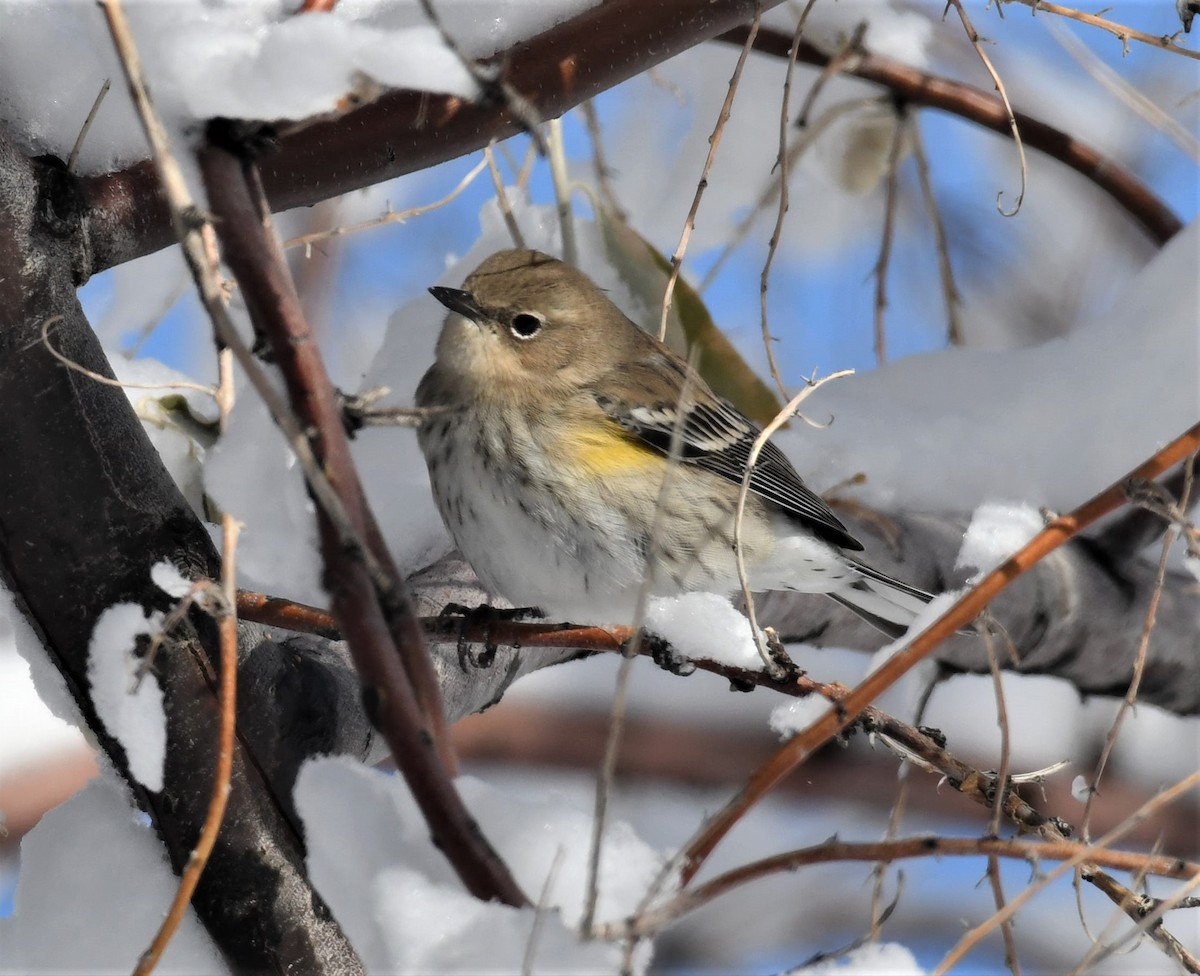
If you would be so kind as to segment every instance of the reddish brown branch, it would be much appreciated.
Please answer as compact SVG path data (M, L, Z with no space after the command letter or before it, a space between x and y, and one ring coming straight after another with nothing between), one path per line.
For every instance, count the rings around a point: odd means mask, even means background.
M437 843L473 895L516 905L525 903L524 896L467 811L438 756L431 718L441 719L440 700L411 603L397 574L384 581L367 569L370 556L388 572L382 543L359 484L330 382L267 220L254 163L211 145L200 154L201 166L225 256L237 279L256 327L269 339L286 381L294 410L311 431L313 452L341 500L360 548L354 551L326 508L318 506L318 519L327 581L331 588L334 610L373 705L373 716L411 787Z
M945 856L967 857L988 855L1024 860L1035 864L1042 860L1060 861L1085 854L1091 862L1116 870L1188 880L1200 869L1200 865L1178 859L1135 852L1092 849L1089 845L1062 840L1049 842L994 838L960 838L928 836L865 843L831 842L775 855L743 865L681 894L663 906L611 928L606 934L615 938L642 937L652 935L670 922L745 884L776 874L822 863L856 861L871 862Z
M273 211L308 205L456 158L520 131L522 126L504 106L471 103L459 98L412 91L395 91L339 117L283 130L278 152L262 163L262 179ZM503 66L503 80L543 119L555 118L585 100L749 19L756 9L753 0L655 0L607 0L533 38L494 55L484 63ZM152 163L144 162L111 174L83 179L80 188L89 216L93 273L158 249L174 241L166 206ZM763 9L777 5L780 0L764 0Z
M1182 228L1182 222L1150 188L1119 163L1088 144L1025 113L1014 110L1013 117L1025 144L1071 167L1109 195L1140 224L1155 243L1162 246ZM878 54L866 53L845 69L846 73L884 86L905 102L949 112L1011 138L1009 116L1000 98L960 81L933 75ZM755 50L782 58L788 57L792 37L785 32L763 28L755 39ZM829 63L830 57L809 43L801 43L798 60L821 68ZM737 45L745 43L747 28L741 25L715 39Z
M1033 565L1105 515L1127 502L1126 484L1130 481L1151 480L1200 448L1200 422L1181 435L1124 478L1090 499L1070 514L1056 518L1027 545L986 576L931 625L845 696L843 700L785 745L766 763L760 767L725 808L713 816L691 842L681 877L686 884L714 848L745 812L775 787L780 780L855 721L882 692L934 651L941 642L970 625L1000 591Z

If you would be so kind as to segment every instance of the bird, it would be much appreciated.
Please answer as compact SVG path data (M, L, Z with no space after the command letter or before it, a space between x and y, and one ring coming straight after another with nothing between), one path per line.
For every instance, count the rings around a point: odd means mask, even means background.
M460 288L433 286L429 293L447 309L433 362L419 383L414 400L425 418L417 432L437 507L453 541L488 591L520 607L574 623L630 623L646 578L651 596L669 597L695 592L730 594L740 587L733 540L737 505L748 459L761 429L726 399L719 397L686 361L628 318L590 278L571 265L536 250L510 248L491 255L469 274ZM767 440L751 473L739 536L750 589L824 593L893 638L902 634L933 595L876 570L856 554L865 548L802 479L781 449Z

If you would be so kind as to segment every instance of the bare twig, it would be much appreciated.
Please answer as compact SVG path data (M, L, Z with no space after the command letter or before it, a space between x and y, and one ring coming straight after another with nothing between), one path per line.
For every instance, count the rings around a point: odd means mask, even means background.
M1098 16L1043 0L999 0L1001 5L1016 2L1032 8L1035 14L1045 12L1081 22L1105 31L1118 38L1122 43L1124 51L1128 54L1128 45L1131 40L1193 59L1200 59L1200 52L1177 46L1169 35L1153 35L1133 29Z
M1004 216L1015 216L1020 210L1026 193L1028 170L1023 140L1003 82L991 61L982 47L980 37L974 28L960 0L948 0L958 14L968 38L992 80L1006 112L1012 138L1018 154L1020 167L1020 190L1012 210L1005 210L1002 204L1003 191L998 191L996 201L997 210Z
M1055 22L1049 20L1046 25L1051 34L1070 56L1096 81L1155 128L1162 132L1176 144L1195 163L1200 164L1200 140L1144 94L1105 63L1074 35L1070 30Z
M217 399L217 388L188 381L146 384L123 381L111 378L82 366L62 353L52 345L49 335L50 328L62 322L62 315L49 317L41 325L41 341L46 350L57 360L68 368L85 376L94 381L106 385L126 389L162 391L183 389L197 391Z
M755 222L767 207L772 197L780 192L779 176L772 175L753 206L739 222L697 287L697 291L702 293L708 289L735 250L744 241ZM855 99L833 105L803 129L800 135L787 149L786 168L790 171L807 150L822 136L837 119L864 106L878 104L878 99L874 97L867 99Z
M928 158L918 119L910 117L910 129L911 143L921 192L933 227L940 279L947 320L947 342L953 346L962 345L964 340L959 315L960 296L955 283L946 230L933 189Z
M578 253L573 216L565 150L565 142L561 117L551 120L548 124L550 133L548 141L550 170L562 244L562 255L565 262L574 266L578 266Z
M709 149L689 212L686 218L679 242L671 260L671 271L663 296L658 334L660 341L665 340L668 320L673 294L704 192L707 186L707 180L717 152L725 126L731 114L732 106L744 67L760 26L762 11L762 0L756 0L754 16L733 73L715 126L709 138Z
M452 202L465 191L488 164L485 157L479 161L460 181L450 193L436 201L400 211L392 211L389 204L385 212L377 217L354 224L338 226L328 230L310 233L295 237L283 242L282 246L286 249L304 246L307 255L313 244L328 239L357 233L393 223L402 224L409 220L445 206Z
M1183 223L1150 188L1116 160L1106 156L1090 145L1023 112L1012 113L1025 143L1074 169L1105 192L1141 226L1154 242L1162 245L1180 231ZM877 54L864 51L847 70L849 74L884 86L910 105L926 106L949 112L1004 135L1011 136L1010 115L1000 98L958 81L930 74ZM755 50L786 58L792 35L765 28L756 33ZM805 63L820 66L827 64L830 56L803 42L798 57ZM738 45L744 44L749 28L741 27L722 34L717 40Z
M318 524L337 617L345 629L355 664L375 702L374 716L411 788L437 842L468 890L479 897L524 905L524 896L465 808L447 774L453 760L445 730L439 690L408 593L382 539L354 468L333 388L301 310L272 230L254 162L211 143L199 156L213 210L221 217L218 229L227 262L236 275L253 320L270 341L292 399L314 432L314 453L331 474L353 526L383 572L379 578L373 578L361 550L344 547L333 521L319 507Z
M903 150L908 122L908 115L901 111L897 116L888 155L883 224L881 235L880 251L874 270L876 284L874 306L874 348L877 364L882 365L886 359L885 312L887 305L886 280L894 236L895 218L898 195L898 175L900 159Z
M771 856L736 868L680 894L669 902L643 915L602 927L601 934L610 939L649 936L686 914L743 885L771 875L821 863L856 861L891 861L935 856L994 856L1024 860L1036 865L1041 861L1091 860L1117 870L1143 870L1166 877L1189 879L1200 866L1182 863L1177 859L1132 852L1107 850L1100 847L1063 840L1050 842L995 838L921 837L860 843L835 841Z
M997 791L988 830L988 837L998 837L1001 821L1004 816L1004 798L1009 780L1011 751L1009 723L1001 672L994 645L994 636L986 623L981 629L981 636L984 643L996 701L997 722L1000 733L1000 757L997 780L1001 787ZM1005 952L1005 962L1013 976L1020 976L1020 969L1011 920L1007 920L1000 926ZM987 873L996 909L1001 911L1005 905L1005 897L999 870L998 857L994 854L989 854L987 862Z
M68 158L67 165L68 172L74 172L77 161L84 143L101 105L111 86L111 80L106 78L102 84L76 139Z
M755 439L748 456L739 490L734 522L733 543L737 573L753 639L767 673L777 673L779 666L766 647L756 620L755 605L751 591L742 548L741 532L751 479L760 454L770 437L794 415L802 402L826 382L853 374L853 370L842 370L808 382L763 429Z
M587 938L592 936L599 893L599 869L609 799L622 737L628 697L628 684L633 662L643 648L643 625L659 562L663 553L663 525L667 500L681 455L683 442L682 435L691 406L690 397L695 376L694 363L690 362L680 389L663 477L656 499L645 556L644 575L638 591L632 618L632 634L622 649L622 659L618 671L604 753L597 783L581 930Z
M233 763L236 706L237 642L236 578L235 559L239 526L230 514L222 516L223 543L221 592L222 602L218 615L220 650L220 675L219 679L220 717L217 758L210 801L200 834L187 865L180 877L173 901L154 939L139 959L133 976L150 976L182 920L215 844L226 809ZM106 11L112 11L111 0L106 0Z
M767 296L770 272L781 236L785 217L789 209L788 188L788 145L790 96L799 45L805 23L816 0L808 0L797 22L787 62L781 102L779 128L779 142L775 166L778 170L779 199L776 219L760 278L760 313L762 338L770 372L782 397L787 397L787 389L780 373L774 353L773 340L769 330Z
M599 120L594 101L590 99L581 104L580 108L585 124L592 150L592 162L599 194L605 208L612 217L620 223L627 223L628 216L616 196L612 181L614 171L608 162L604 149Z
M1097 840L1094 845L1084 847L1050 872L1040 877L1007 903L1005 907L964 935L940 962L932 976L940 976L948 972L991 930L1014 915L1019 908L1060 876L1089 861L1095 863L1097 851L1105 849L1154 812L1200 784L1200 772L1195 772L1144 803L1135 814ZM1200 880L1200 871L1193 871L1188 874L1195 880Z
M1200 448L1200 422L1169 443L1125 478L1093 497L1071 513L1053 519L1033 540L967 591L946 612L852 690L838 707L829 711L785 745L751 777L743 789L694 836L688 847L688 858L683 877L685 882L691 878L721 839L751 806L768 793L778 782L842 730L849 726L878 695L931 653L945 639L970 624L1000 591L1029 568L1100 518L1122 505L1126 501L1125 484L1129 479L1150 480Z
M504 184L503 176L496 162L492 144L484 148L484 155L493 183L498 205L505 223L515 247L524 249L526 245L523 235L517 222Z

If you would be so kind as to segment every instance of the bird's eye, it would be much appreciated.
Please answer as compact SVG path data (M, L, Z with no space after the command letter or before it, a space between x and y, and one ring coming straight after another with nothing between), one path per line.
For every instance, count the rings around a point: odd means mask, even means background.
M528 313L519 313L513 317L510 329L514 336L519 339L529 339L536 335L543 325L542 321L538 316Z

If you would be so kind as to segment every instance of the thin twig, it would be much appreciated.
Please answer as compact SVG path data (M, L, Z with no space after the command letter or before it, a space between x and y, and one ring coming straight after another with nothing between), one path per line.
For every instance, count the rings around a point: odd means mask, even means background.
M1086 13L1043 0L999 0L1001 5L1016 2L1032 8L1035 14L1045 12L1081 22L1105 31L1121 40L1124 53L1128 54L1128 42L1132 40L1193 59L1200 59L1200 52L1181 47L1174 43L1170 35L1153 35L1124 26L1096 15Z
M67 165L67 172L74 173L81 150L101 105L111 86L111 80L106 78L102 84L76 139L68 158Z
M961 298L955 283L946 229L933 188L928 157L920 127L920 120L911 116L910 130L911 142L920 189L933 228L940 280L947 321L947 343L952 346L962 345L964 341L959 313Z
M942 976L949 971L991 930L1014 915L1019 908L1059 877L1088 861L1096 862L1096 852L1105 849L1159 809L1200 784L1200 771L1191 774L1144 803L1136 812L1091 845L1086 846L1050 872L1041 876L1016 896L1002 909L964 935L954 947L947 953L934 971L933 976ZM1193 875L1193 881L1200 880L1200 870Z
M286 249L304 247L308 253L314 243L328 239L357 233L394 223L402 224L409 220L444 207L455 200L469 187L488 164L484 157L464 176L451 192L437 201L400 211L392 211L389 204L388 209L382 215L351 225L344 225L321 231L301 235L282 242L282 247Z
M548 142L550 171L561 238L563 259L566 263L574 266L578 265L578 255L565 150L565 142L561 117L550 120Z
M863 42L869 25L867 21L860 21L841 46L828 60L807 93L795 123L797 128L806 129L809 125L809 117L819 96L832 79L853 63L863 51Z
M787 397L787 388L783 380L774 354L773 341L769 328L767 295L771 268L781 238L784 221L789 208L788 163L788 147L790 96L798 50L805 23L816 0L808 0L794 30L793 39L788 58L781 101L778 150L775 165L779 172L779 199L776 219L760 278L760 314L762 338L770 372L782 397Z
M1026 144L1064 163L1109 195L1160 246L1177 234L1183 225L1178 216L1143 182L1126 167L1085 142L1027 114L1016 111L1014 117ZM911 105L926 106L951 113L1011 138L1012 129L1004 103L996 96L953 79L927 73L876 53L862 52L846 72L885 87ZM764 27L758 32L755 49L779 57L787 56L792 35ZM827 64L830 56L809 44L803 43L798 58L805 63L818 66ZM716 40L737 45L743 44L749 29L744 26L721 34Z
M537 903L534 907L534 916L522 961L522 976L532 976L538 941L548 913L548 905L565 853L565 848L560 844L557 848L538 899Z
M642 581L638 591L632 618L632 635L622 649L622 660L619 665L604 752L597 782L581 930L587 938L592 936L599 893L599 871L608 804L623 732L628 696L628 684L633 662L643 648L643 626L659 562L662 558L666 502L682 452L684 427L691 407L690 396L696 375L693 362L689 362L679 394L666 461L651 523Z
M697 287L697 292L704 293L715 279L734 251L747 237L754 224L775 195L780 192L779 176L772 174L754 205L739 222ZM865 99L855 99L833 105L803 129L799 137L789 147L786 159L786 168L790 171L802 156L829 128L837 119L866 105L876 105L880 100L876 97Z
M751 479L760 454L770 437L782 427L797 411L801 403L826 382L853 374L854 370L842 370L808 382L776 415L757 436L748 455L739 490L733 529L733 547L738 578L753 638L764 667L770 673L777 672L779 666L766 646L757 624L755 608L745 564L741 533Z
M853 861L891 861L941 856L962 857L994 856L1023 860L1036 865L1041 861L1091 860L1117 870L1133 871L1143 869L1164 877L1190 879L1200 865L1182 863L1177 859L1134 852L1106 850L1102 847L1063 840L1051 842L989 837L969 838L923 836L910 838L859 843L835 841L779 854L740 866L678 895L669 902L641 916L603 926L600 934L611 939L650 936L684 915L745 884L773 875L817 864Z
M754 17L736 64L715 126L709 138L709 148L697 187L676 249L671 259L671 271L663 296L658 334L659 341L665 341L669 313L675 288L702 198L708 182L708 175L714 162L725 126L729 119L740 79L759 28L762 14L761 0L756 0Z
M1200 448L1200 423L1196 424L1157 452L1125 478L1101 492L1070 513L1053 519L1034 539L962 595L945 613L854 688L837 708L831 709L782 747L754 773L743 789L690 840L683 881L690 879L719 842L748 809L769 792L779 781L855 720L871 702L954 633L971 624L997 594L1013 580L1103 516L1126 503L1125 486L1128 480L1151 480Z
M481 100L499 105L506 109L513 119L530 137L541 155L548 156L548 148L540 129L541 118L535 106L504 78L504 62L481 63L468 56L461 45L447 30L431 0L419 0L420 6L446 46L457 58L479 88Z
M147 949L142 953L134 970L134 976L149 976L161 958L183 918L216 842L228 801L233 760L236 705L237 651L236 576L235 561L239 525L229 513L222 516L223 545L221 590L223 599L218 615L220 655L219 699L220 703L217 756L211 796L199 837L179 881L174 898L158 931ZM114 0L106 0L105 7L111 19Z
M123 389L131 389L160 391L185 389L200 392L216 399L218 394L217 387L186 381L166 383L139 383L116 380L84 367L68 357L54 347L50 341L49 334L51 327L62 322L64 316L56 315L43 321L41 329L41 342L45 349L57 360L68 368L98 383Z
M874 271L876 285L874 304L874 350L877 364L882 365L886 359L885 312L887 305L886 281L894 236L895 218L898 195L898 174L900 159L903 149L908 121L907 113L900 110L897 114L888 156L884 211L880 250Z
M1011 740L1005 696L1000 668L994 645L994 637L990 628L986 623L981 629L981 636L984 643L996 701L997 724L1000 732L1000 757L997 778L1000 788L996 790L996 796L988 829L988 837L998 837L1001 822L1004 816L1004 798L1009 782L1011 754ZM1001 924L1002 939L1005 950L1005 962L1013 976L1020 976L1020 968L1010 919ZM987 863L987 873L996 909L1001 911L1006 904L996 855L990 854Z
M484 157L492 179L498 205L505 223L515 247L522 249L526 247L525 240L517 222L507 194L502 175L495 159L493 148L495 144L494 141L484 149Z
M614 172L608 161L604 150L601 129L594 98L581 103L580 108L591 145L593 169L601 199L609 215L619 223L627 223L628 215L619 203L612 183Z
M1003 82L991 61L982 47L980 37L974 28L960 0L947 0L948 4L955 8L971 43L993 82L995 89L1005 108L1012 137L1018 154L1020 167L1020 189L1013 210L1005 210L1002 204L1003 191L998 191L996 201L997 210L1003 215L1010 217L1019 213L1025 196L1027 185L1028 169L1022 136Z
M1098 83L1152 126L1162 132L1196 163L1200 165L1200 140L1128 81L1106 64L1068 29L1054 21L1047 21L1046 26L1050 33L1069 55Z

